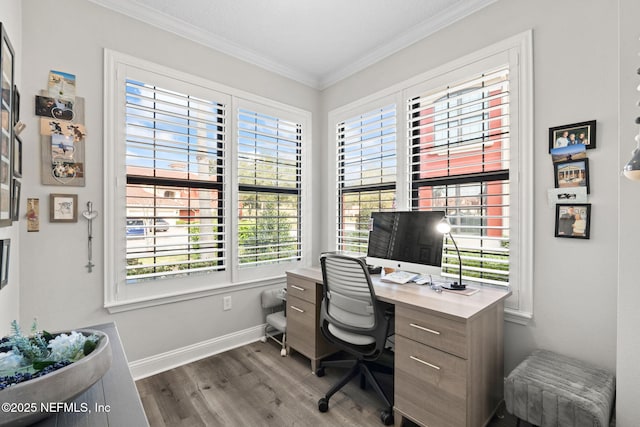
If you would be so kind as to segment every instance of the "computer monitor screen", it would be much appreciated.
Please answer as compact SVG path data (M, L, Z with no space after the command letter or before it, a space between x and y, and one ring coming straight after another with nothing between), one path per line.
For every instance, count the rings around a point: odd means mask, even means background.
M367 263L371 265L394 268L395 269L423 274L440 274L441 269L443 245L443 235L435 228L445 215L444 211L408 211L406 212L372 212L367 257Z

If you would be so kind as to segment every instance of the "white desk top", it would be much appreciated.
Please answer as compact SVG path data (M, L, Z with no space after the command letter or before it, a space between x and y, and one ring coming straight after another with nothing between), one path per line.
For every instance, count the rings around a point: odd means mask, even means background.
M478 287L479 292L469 296L448 292L435 292L427 285L418 285L414 283L402 284L403 285L380 281L380 275L371 275L377 299L394 304L399 304L418 309L430 310L449 317L468 320L489 307L505 299L511 295L511 291L490 287ZM319 283L323 283L322 274L320 267L304 267L291 270L286 273Z

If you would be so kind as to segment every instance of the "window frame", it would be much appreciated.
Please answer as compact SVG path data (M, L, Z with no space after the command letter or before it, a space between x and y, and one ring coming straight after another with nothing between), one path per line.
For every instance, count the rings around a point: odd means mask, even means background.
M299 122L302 126L303 131L302 164L302 178L300 186L301 196L301 216L300 220L301 226L301 259L296 261L268 264L257 267L239 267L238 250L238 222L239 191L240 187L238 173L233 173L231 179L234 191L232 191L231 200L233 212L233 222L230 229L233 248L231 256L234 270L234 281L242 282L259 280L264 277L283 274L285 270L303 266L311 265L311 240L310 179L311 175L310 164L310 155L312 150L311 141L311 113L300 114L301 110L296 111L271 103L259 102L243 97L234 97L232 105L233 111L233 122L231 128L233 133L232 164L229 169L236 170L238 162L238 147L237 143L238 123L235 114L240 108L247 109L259 113Z
M284 283L286 270L311 264L311 200L309 196L310 180L312 173L310 159L312 148L312 116L311 112L230 87L196 76L135 57L108 49L104 49L104 255L104 307L113 313L228 292L230 287L237 289ZM182 87L190 88L197 87L198 93L192 93L187 89L182 92L196 96L206 93L217 95L211 99L226 106L225 167L223 184L225 241L227 246L226 266L224 270L160 280L153 280L132 284L126 284L125 261L126 184L125 145L125 95L124 83L127 78L136 78L140 81L172 90ZM307 225L301 229L301 257L298 261L239 269L238 262L237 216L238 212L237 135L236 111L243 103L248 103L263 113L270 115L284 114L289 119L297 121L303 128L302 173L300 222ZM139 77L151 74L155 76L152 82Z
M338 142L334 136L336 124L345 119L371 110L370 105L382 99L396 99L398 119L396 201L396 210L411 210L411 144L407 129L409 100L426 88L441 88L504 64L509 64L510 98L511 115L510 120L510 184L511 188L510 219L510 263L509 288L513 294L505 301L505 319L526 325L533 316L533 84L532 31L529 30L459 58L342 107L328 111L328 134L330 146L328 156L328 199L332 201L328 211L327 230L333 235L325 246L331 250L336 248L337 216L337 172L334 160Z
M349 245L341 234L344 230L340 228L341 224L342 208L342 202L341 197L350 194L362 194L378 192L380 195L384 192L392 191L394 195L394 205L398 192L397 183L398 151L398 105L394 99L384 98L373 102L367 105L364 110L357 109L353 110L345 111L340 115L336 115L335 118L341 117L337 122L333 123L331 135L335 135L335 148L333 152L333 161L331 164L335 164L336 186L336 193L334 197L334 202L336 207L335 214L335 242L337 250L342 248L337 245ZM368 116L371 117L376 115L371 112L380 111L381 117L387 107L391 107L395 115L395 131L393 135L395 146L394 160L396 171L396 180L387 182L379 182L371 184L364 184L348 187L343 186L344 182L339 179L340 174L340 170L344 168L344 161L340 162L338 157L341 146L337 129L339 125L358 117ZM386 144L382 143L381 148ZM364 179L361 175L360 180ZM360 252L358 251L348 251L351 252Z

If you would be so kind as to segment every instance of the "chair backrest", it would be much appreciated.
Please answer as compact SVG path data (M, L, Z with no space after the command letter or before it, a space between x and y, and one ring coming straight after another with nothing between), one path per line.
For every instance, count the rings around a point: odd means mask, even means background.
M347 351L356 352L364 356L375 358L383 350L389 327L389 320L376 302L375 292L365 263L360 259L334 254L325 254L320 258L323 276L323 298L321 312L321 330L325 338Z
M261 305L263 309L268 309L283 306L284 302L281 296L283 290L277 289L270 289L264 290L261 294Z

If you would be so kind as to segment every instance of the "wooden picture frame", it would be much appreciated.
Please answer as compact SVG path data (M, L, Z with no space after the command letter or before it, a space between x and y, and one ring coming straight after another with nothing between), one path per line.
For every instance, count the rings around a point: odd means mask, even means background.
M588 195L590 193L589 178L589 158L584 158L582 159L554 163L554 174L555 188L586 187Z
M0 289L8 284L9 267L10 257L10 239L5 239L0 241L1 242L0 247Z
M591 149L596 148L596 120L582 122L549 128L549 152L554 148L558 148L578 144L584 144L586 149Z
M556 204L555 237L590 239L591 209L591 204L587 203L582 203L578 204Z
M77 222L78 214L78 207L77 194L50 194L50 199L49 203L50 211L50 222L73 223Z

